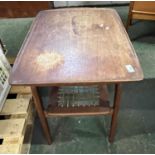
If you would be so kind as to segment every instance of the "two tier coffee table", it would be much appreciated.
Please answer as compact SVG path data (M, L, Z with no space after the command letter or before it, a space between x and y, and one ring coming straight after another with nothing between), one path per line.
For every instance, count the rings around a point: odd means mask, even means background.
M112 117L109 137L109 141L113 142L116 128L118 110L119 112L121 93L121 84L127 82L138 81L143 79L143 74L136 54L119 17L116 11L112 9L96 8L72 8L68 9L60 9L41 11L35 19L29 31L17 57L10 76L10 84L15 85L25 85L31 87L34 103L43 129L49 145L51 142L51 138L47 121L47 117L54 116L70 116L93 115L109 115ZM50 87L49 99L50 103L47 109L44 108L38 89L41 87ZM107 85L111 83L115 85L113 106L110 106L108 98Z

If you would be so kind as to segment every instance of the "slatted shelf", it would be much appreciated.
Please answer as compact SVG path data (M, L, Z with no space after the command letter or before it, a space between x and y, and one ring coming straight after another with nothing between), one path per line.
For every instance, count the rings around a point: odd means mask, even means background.
M65 87L53 88L52 89L51 93L54 92L53 94L54 94L50 99L49 105L46 111L45 112L46 116L68 116L88 115L111 115L113 111L109 104L107 91L107 88L104 86L100 87L96 86L63 86ZM103 96L102 94L107 94L107 95Z

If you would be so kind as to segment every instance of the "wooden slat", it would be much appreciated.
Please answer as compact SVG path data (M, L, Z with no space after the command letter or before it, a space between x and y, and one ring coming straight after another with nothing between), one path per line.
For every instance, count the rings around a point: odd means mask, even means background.
M10 92L8 93L13 94L19 94L17 93L24 94L31 93L31 91L30 87L26 86L12 86Z
M30 100L31 99L18 98L20 99L7 99L3 108L0 114L1 115L12 115L25 114L26 116L28 108Z
M23 142L25 138L25 136L28 136L28 134L32 135L32 129L28 131L27 135L25 135L28 127L26 127L32 125L34 119L33 114L32 99L31 101L32 95L28 92L29 88L27 87L13 87L13 89L11 91L12 94L17 93L18 93L16 99L7 99L1 112L0 115L7 117L10 119L0 120L0 139L3 139L2 144L0 144L0 153L7 154L9 153L12 154L16 153L15 154L23 152L23 153L28 153L31 145L31 140L32 136L29 137L29 143L26 144L28 145L24 145ZM24 92L24 94L20 94L17 92ZM23 145L25 146L23 151ZM24 88L24 90L21 89Z
M134 1L133 10L144 12L155 12L155 2L154 1L150 2L152 1Z
M134 10L132 11L133 13L142 14L151 15L155 15L155 12L140 11Z
M62 108L56 107L55 108L53 107L46 112L45 111L46 116L63 116L61 117L66 116L73 116L86 115L84 116L89 115L111 115L112 113L112 108L102 107L90 107L86 106L88 107L73 107L65 108L67 107Z
M155 15L149 14L151 15L147 14L142 14L134 13L132 16L133 19L148 20L155 20Z
M24 138L24 135L26 127L25 123L25 119L9 119L7 120L1 120L0 123L0 138L3 140L1 145L0 146L0 153L6 154L10 153L13 154L11 153L16 153L16 154L21 152L21 150ZM2 130L3 127L3 132Z
M0 120L0 137L1 139L10 138L17 138L22 136L23 131L25 123L25 119L9 119L5 120Z
M24 137L25 136L23 136L19 137L19 138L15 140L12 138L6 138L4 139L2 144L0 146L0 154L16 154L21 152L22 145Z
M10 144L15 144L19 143L17 144L22 143L24 136L22 134L20 137L14 138L10 137L12 138L8 137L7 137L3 139L3 144L2 142L3 145Z
M17 95L16 99L17 98L30 99L28 100L32 99L32 94L17 94Z
M22 144L9 144L11 145L6 144L4 145L0 145L0 154L15 154L19 153L19 152L21 145Z

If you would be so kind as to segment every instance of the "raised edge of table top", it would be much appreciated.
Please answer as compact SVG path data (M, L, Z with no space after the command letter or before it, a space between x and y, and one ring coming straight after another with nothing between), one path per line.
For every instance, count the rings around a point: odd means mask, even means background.
M10 83L14 85L45 85L52 84L50 85L69 84L82 84L118 82L135 81L143 80L143 73L136 54L121 21L116 11L112 9L96 8L75 8L73 9L60 9L41 11L37 16L33 23L17 57L10 76Z

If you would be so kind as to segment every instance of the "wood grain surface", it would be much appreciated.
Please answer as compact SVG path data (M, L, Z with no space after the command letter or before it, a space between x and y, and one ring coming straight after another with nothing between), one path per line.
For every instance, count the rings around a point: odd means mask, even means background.
M53 8L52 5L53 3L52 2L44 1L36 1L38 2L33 1L29 2L31 1L0 1L0 18L17 18L32 17L36 16L39 11L48 9Z
M155 11L155 2L153 1L135 1L133 7L133 11L148 12L149 14L153 13L154 15Z
M21 48L14 65L12 71L10 78L10 83L14 85L39 85L41 86L50 85L85 84L92 84L115 82L137 81L143 79L143 73L136 54L125 30L119 16L116 11L112 9L96 8L75 8L73 9L60 9L41 11L37 16L33 23L27 36Z

